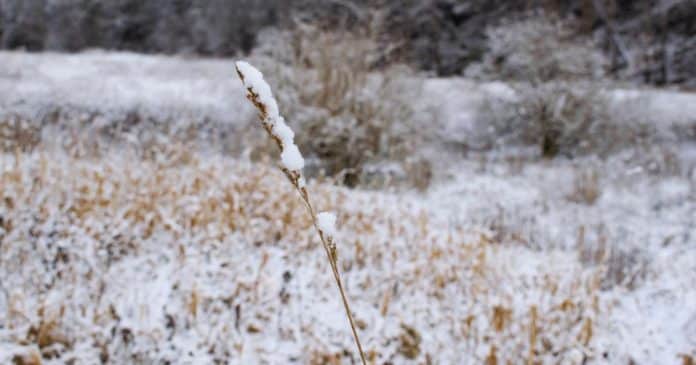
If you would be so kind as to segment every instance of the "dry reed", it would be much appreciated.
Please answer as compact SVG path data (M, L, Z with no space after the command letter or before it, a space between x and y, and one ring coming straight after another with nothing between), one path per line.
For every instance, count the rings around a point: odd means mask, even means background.
M300 169L290 169L286 163L281 169L296 190L299 194L307 209L312 221L313 226L318 233L332 271L335 282L340 294L341 298L361 360L363 365L367 365L366 357L363 350L345 291L337 264L337 255L336 246L331 233L325 232L326 229L321 229L318 220L316 211L312 204ZM240 63L236 63L236 70L238 75L245 86L247 92L246 96L258 110L260 119L263 127L271 138L275 141L281 152L281 156L290 147L287 143L273 128L275 123L273 111L277 106L268 105L268 100L260 94L260 92L247 82L247 76L240 67ZM293 144L292 147L296 148Z

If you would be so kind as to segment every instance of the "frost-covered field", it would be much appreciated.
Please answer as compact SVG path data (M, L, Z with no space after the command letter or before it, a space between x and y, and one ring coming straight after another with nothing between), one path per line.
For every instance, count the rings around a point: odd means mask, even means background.
M41 138L30 151L9 150L0 156L0 364L15 361L50 364L252 363L355 363L354 346L324 252L299 199L271 162L253 162L226 152L244 147L218 148L223 143L239 143L231 136L215 136L209 147L173 144L146 136L148 129L113 129L135 109L157 127L185 135L191 126L230 125L228 133L252 116L230 60L206 61L118 54L92 53L77 56L0 53L0 116L22 115L42 121ZM543 161L524 158L524 151L461 156L454 151L433 149L437 178L427 192L344 189L322 179L308 184L319 210L338 211L339 262L368 356L377 364L455 364L504 363L583 364L679 364L696 355L696 147L685 143L668 149L627 150L603 160L592 157ZM443 111L447 134L465 133L482 89L505 91L505 85L476 85L467 80L437 80L427 82L432 103ZM656 92L647 111L675 123L689 123L696 99L694 95ZM68 109L60 117L45 117L58 107Z

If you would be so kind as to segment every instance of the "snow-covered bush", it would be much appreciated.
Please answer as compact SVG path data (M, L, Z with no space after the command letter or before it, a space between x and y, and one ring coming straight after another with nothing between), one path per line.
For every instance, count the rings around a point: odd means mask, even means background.
M418 147L429 132L423 126L434 116L419 104L423 80L404 64L382 65L386 48L369 36L335 32L322 32L308 26L301 26L292 34L275 32L260 36L262 48L256 49L251 59L263 70L267 70L270 81L276 86L278 98L290 124L306 132L297 138L297 145L317 162L309 167L322 170L330 176L338 176L343 183L352 186L365 181L365 166L381 161L396 161L402 164Z
M482 74L489 78L497 78L538 83L559 79L577 79L598 78L604 76L608 63L593 39L579 35L568 25L568 21L561 21L553 16L543 16L531 17L521 20L504 22L500 25L487 29L488 49L481 64L472 65L469 74Z
M521 143L538 146L541 156L552 157L560 154L573 155L588 153L605 153L625 144L633 135L629 133L634 126L611 119L608 110L608 101L601 86L592 82L576 83L559 81L535 85L519 84L515 86L516 97L507 99L490 96L480 108L478 115L480 125L487 130L490 145L500 144Z
M488 41L488 50L481 64L474 65L467 71L470 75L490 79L501 79L510 81L516 95L512 98L503 99L492 96L486 101L479 112L480 122L487 131L488 146L498 143L520 142L537 145L542 155L550 157L560 154L576 154L585 152L602 153L617 143L606 136L622 136L612 131L623 127L609 119L607 95L603 92L605 86L594 80L604 76L607 63L592 38L576 35L568 24L552 16L538 16L514 21L507 21L498 26L487 29Z

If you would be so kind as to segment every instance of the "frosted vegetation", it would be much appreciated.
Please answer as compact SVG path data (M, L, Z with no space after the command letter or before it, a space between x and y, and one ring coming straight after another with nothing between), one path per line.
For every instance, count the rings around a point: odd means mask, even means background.
M335 224L335 216L325 212L317 215L315 206L312 202L311 195L306 185L306 181L302 173L304 162L303 158L293 140L294 134L278 113L277 103L271 92L270 87L263 77L262 73L245 61L239 61L235 63L236 71L245 88L247 98L257 110L261 125L267 132L269 137L275 141L281 152L282 170L290 183L296 190L307 209L308 214L318 234L338 290L350 327L362 365L367 365L367 360L358 335L356 325L342 281L338 265L336 244L334 240ZM331 219L331 226L327 225Z
M377 364L465 363L620 364L688 364L696 355L696 203L695 95L687 93L630 89L625 86L550 79L535 83L493 81L489 64L470 69L470 78L429 79L400 66L375 74L368 65L351 75L337 48L297 46L303 52L279 54L259 48L249 58L265 75L245 80L269 106L271 132L285 147L281 156L263 132L230 60L202 60L96 52L75 55L0 53L0 345L0 363L46 364L263 363L351 364L359 361L321 244L303 204L277 165L306 175L296 184L312 191L313 204L327 212L317 214L317 227L339 245L337 260L368 361ZM350 38L351 50L373 50L373 44ZM272 84L278 103L266 97L262 80ZM500 66L511 72L525 62L510 60ZM333 35L316 36L310 40L339 44ZM504 35L494 50L508 53ZM547 34L545 25L523 34ZM587 110L587 99L602 102ZM298 54L298 60L281 60L288 54Z
M285 122L284 118L280 115L277 103L268 84L264 79L262 73L246 62L242 61L237 61L235 65L246 88L255 94L258 98L259 104L265 114L263 124L268 127L270 134L279 140L281 148L281 160L283 165L287 170L301 172L304 166L304 158L293 140L295 135L292 130Z

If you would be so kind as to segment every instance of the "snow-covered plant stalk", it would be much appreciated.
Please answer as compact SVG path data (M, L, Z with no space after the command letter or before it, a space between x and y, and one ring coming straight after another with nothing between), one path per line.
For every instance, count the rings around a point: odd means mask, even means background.
M259 112L259 116L263 127L280 148L282 165L281 169L298 192L309 212L313 225L318 233L329 262L336 284L338 288L363 365L367 364L341 278L337 263L337 252L334 240L335 232L335 214L327 212L317 213L311 203L302 172L304 165L304 160L298 148L294 142L294 133L279 113L278 105L272 94L270 87L263 77L262 73L245 61L238 61L235 65L238 74L247 91L247 98L252 102Z

